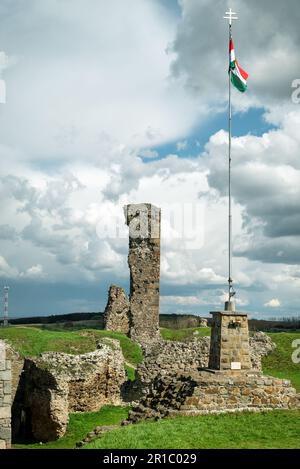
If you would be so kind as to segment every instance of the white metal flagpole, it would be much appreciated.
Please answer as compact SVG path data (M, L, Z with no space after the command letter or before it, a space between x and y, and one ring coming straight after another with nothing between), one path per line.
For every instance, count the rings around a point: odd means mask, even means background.
M232 211L231 188L231 167L232 159L231 154L232 132L232 116L231 93L231 74L229 68L228 78L229 76L229 100L228 123L229 142L228 147L228 184L229 212L228 235L228 300L225 304L225 310L234 311L235 309L233 298L235 296L235 292L233 288L232 269ZM229 12L226 12L226 16L223 18L229 20L229 44L232 36L232 20L237 20L238 18L235 12L230 8ZM230 50L229 52L229 67L230 65Z

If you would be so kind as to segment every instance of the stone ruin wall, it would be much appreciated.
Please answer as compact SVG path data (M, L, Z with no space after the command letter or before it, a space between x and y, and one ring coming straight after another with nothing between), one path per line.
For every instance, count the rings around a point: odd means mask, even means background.
M195 372L200 368L207 368L209 364L210 346L210 337L198 337L184 342L168 341L161 341L152 346L145 347L144 352L144 359L142 363L138 365L137 372L137 379L142 386L146 389L156 376L164 376L183 373L187 371ZM261 332L256 332L250 338L250 356L253 370L261 370L261 358L272 352L276 346L268 336Z
M130 296L129 301L123 288L112 285L109 290L108 300L104 315L105 329L126 334L138 343L145 344L157 341L160 337L159 327L160 269L160 234L161 214L160 209L150 204L132 204L124 207L125 219L129 229L129 246L128 263L130 271Z
M130 270L130 337L134 340L142 344L155 341L160 338L159 325L160 272L160 235L161 213L160 209L150 204L137 204L125 206L125 213L126 223L129 227L129 249L128 262Z
M203 415L201 414L249 411L253 412L280 409L291 409L300 408L300 396L287 380L264 376L260 372L224 371L215 372L207 371L185 373L156 377L153 382L149 391L131 411L127 423L135 423L146 418L159 419L167 416L186 415Z
M104 314L104 319L105 329L111 331L120 332L129 335L129 314L130 304L127 296L123 288L113 285L109 288L108 300Z
M0 341L0 449L9 449L11 446L11 362L8 358L6 352L6 344L2 341Z
M70 412L92 412L100 410L103 405L122 405L121 389L126 380L124 365L124 359L119 341L108 339L102 339L98 344L98 351L80 355L70 355L62 353L48 352L37 358L26 359L15 403L14 425L17 435L25 438L32 437L37 441L47 442L56 440L64 435L68 424L68 417Z
M180 413L186 415L193 415L210 413L251 411L266 410L300 408L300 396L292 386L290 381L262 375L262 373L246 372L221 372L212 373L208 377L206 372L200 372L196 379L192 395L186 398L183 405L179 409Z

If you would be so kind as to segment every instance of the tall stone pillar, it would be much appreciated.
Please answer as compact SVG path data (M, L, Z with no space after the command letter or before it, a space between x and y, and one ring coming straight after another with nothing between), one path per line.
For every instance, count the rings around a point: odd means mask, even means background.
M160 235L161 213L160 209L150 204L133 204L128 205L124 208L126 223L129 227L129 251L128 262L130 270L130 309L129 316L130 330L129 334L132 339L142 344L144 344L155 341L160 338L159 327L159 303L160 263Z
M225 311L221 312L213 312L213 321L211 333L210 353L209 362L209 368L217 370L244 370L251 369L252 367L250 356L248 321L247 314L230 312L231 311Z

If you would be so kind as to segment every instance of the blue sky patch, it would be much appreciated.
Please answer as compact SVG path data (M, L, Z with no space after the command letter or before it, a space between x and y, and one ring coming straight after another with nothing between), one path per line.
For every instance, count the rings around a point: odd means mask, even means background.
M179 142L175 141L151 148L151 150L158 153L158 158L143 158L143 162L151 162L154 160L159 160L164 158L171 154L175 154L183 158L187 158L196 157L205 150L204 148L210 137L222 129L228 130L228 114L225 112L216 115L214 118L208 119L195 128L191 134ZM265 111L262 107L259 109L253 108L244 113L238 113L233 116L233 121L232 132L234 137L238 137L249 134L257 136L261 136L265 133L276 128L265 121L264 117Z

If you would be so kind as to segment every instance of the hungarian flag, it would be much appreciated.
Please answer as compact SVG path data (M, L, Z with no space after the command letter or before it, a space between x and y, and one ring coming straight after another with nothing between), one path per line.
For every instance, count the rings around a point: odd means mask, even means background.
M243 70L239 65L237 60L235 56L235 52L232 37L230 40L230 46L229 50L230 54L230 63L229 72L231 76L231 81L234 86L241 92L245 92L247 88L247 85L248 73Z

